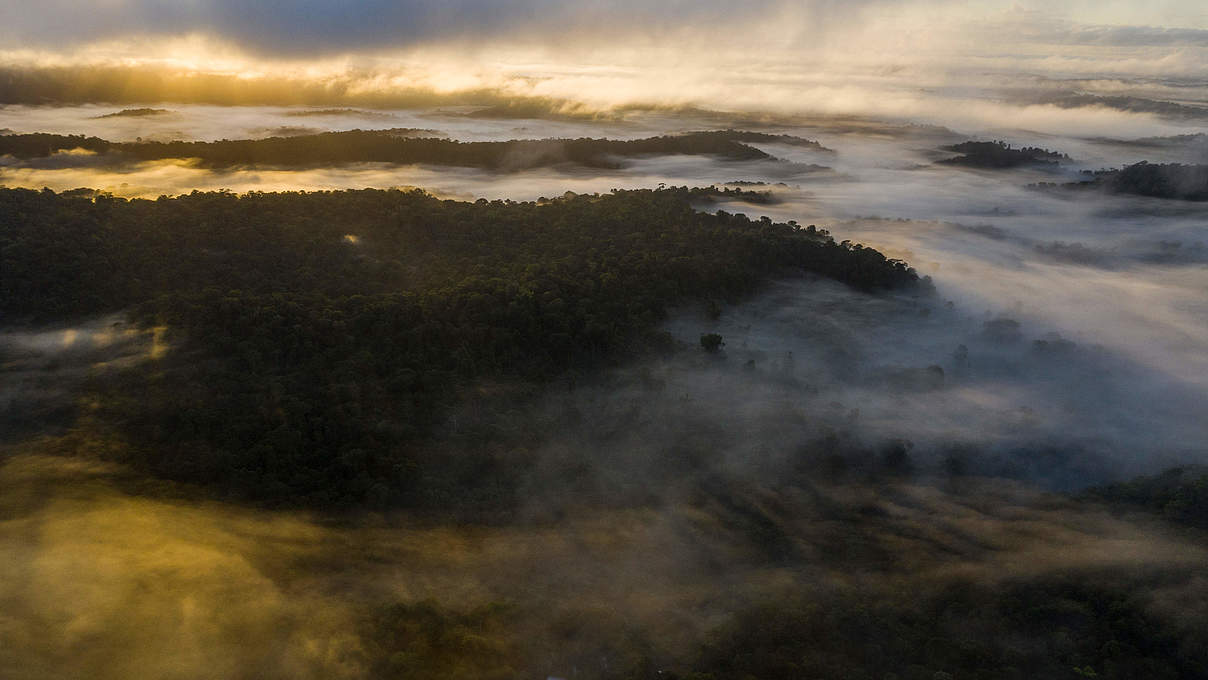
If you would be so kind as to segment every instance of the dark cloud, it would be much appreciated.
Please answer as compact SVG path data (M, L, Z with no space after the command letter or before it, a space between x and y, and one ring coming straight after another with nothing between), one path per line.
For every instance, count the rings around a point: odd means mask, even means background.
M779 26L799 27L813 44L833 29L877 18L862 13L873 6L880 16L913 9L925 16L961 15L965 2L931 3L914 0L755 0L743 3L702 0L571 2L563 0L263 0L256 2L236 0L110 0L90 4L86 13L72 0L47 0L35 4L10 2L0 5L0 47L32 47L59 50L94 41L149 36L157 37L199 34L220 38L256 54L301 57L375 50L460 39L475 41L497 38L539 37L544 44L590 35L595 39L620 41L638 35L673 38L681 28L695 35L704 31L731 32L750 21L779 19ZM1208 29L1077 24L1044 13L1016 13L1010 29L1040 41L1060 45L1098 45L1110 47L1208 47ZM982 19L996 25L1002 18L991 2L974 2L985 10Z
M300 57L409 46L434 41L539 35L544 44L588 33L598 37L668 34L682 28L727 27L784 12L812 30L822 30L855 16L868 6L901 4L890 0L752 0L740 4L711 0L665 0L656 4L635 0L613 0L605 3L556 0L263 0L254 3L241 0L112 0L81 13L73 0L47 0L33 8L25 4L0 5L0 46L18 46L56 49L92 41L139 36L176 36L199 33L227 40L255 54Z
M180 35L197 32L219 36L255 52L297 56L409 45L435 39L472 38L537 29L640 26L646 29L668 27L680 22L719 20L736 11L730 3L674 0L653 6L633 0L587 5L549 0L448 0L441 2L419 0L265 0L258 2L219 0L186 3L161 0L121 0L90 8L82 22L71 19L80 15L76 3L69 0L47 0L35 10L20 3L0 8L0 39L9 44L47 47L134 35ZM742 13L758 12L777 3L767 0L744 3ZM826 1L813 3L822 11L830 11L840 4Z

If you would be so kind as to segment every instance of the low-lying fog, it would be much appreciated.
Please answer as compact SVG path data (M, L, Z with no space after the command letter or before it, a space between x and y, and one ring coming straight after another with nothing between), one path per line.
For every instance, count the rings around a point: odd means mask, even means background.
M719 394L757 390L749 399L788 398L813 411L833 403L858 412L859 427L872 437L909 439L919 450L947 445L985 445L998 452L1049 446L1079 452L1070 469L1045 471L1062 488L1156 468L1178 460L1204 460L1208 407L1208 204L1035 190L1030 183L1077 181L1080 171L1137 162L1204 161L1204 139L1115 141L1106 138L1007 131L955 131L936 126L805 119L764 129L815 139L835 153L778 145L759 146L778 158L830 167L832 171L794 174L793 168L773 162L727 163L696 156L656 157L633 161L626 170L602 174L570 168L499 174L447 167L370 164L307 170L250 168L212 173L182 159L103 169L73 162L54 168L0 167L0 181L11 186L94 187L136 197L224 188L236 191L419 186L446 197L524 199L622 188L760 181L780 199L775 205L701 206L814 224L907 261L936 282L937 299L901 306L816 283L777 287L770 295L726 310L718 324L680 319L672 327L691 344L699 333L714 329L725 337L730 368L758 356L755 373L742 373L742 387L713 387ZM260 136L285 125L325 129L417 126L468 140L573 136L630 138L719 126L716 118L633 112L620 122L467 119L461 111L379 111L179 106L170 113L99 118L113 107L83 106L58 109L13 107L0 110L0 128L87 133L117 139L168 137L202 138ZM952 155L941 147L967 139L997 139L1069 153L1073 160L1051 169L975 170L934 163ZM807 397L779 385L770 396L750 381L792 350ZM925 371L930 365L944 371L933 385ZM884 397L885 384L909 387Z
M441 493L437 510L265 508L224 500L217 489L176 484L116 462L149 454L102 408L131 373L150 383L189 346L165 327L138 328L121 314L53 328L16 327L0 314L0 679L403 678L414 680L705 677L713 654L807 660L774 647L780 638L829 655L830 643L868 655L868 672L796 675L951 679L969 674L946 666L871 666L913 641L986 677L1027 676L1016 661L1042 657L1070 677L1118 677L1208 650L1208 548L1203 531L1137 505L1101 503L1082 489L1190 463L1208 464L1208 204L1033 186L1080 181L1086 172L1142 162L1208 164L1208 34L1202 2L925 1L620 3L475 2L443 3L277 3L45 2L0 5L0 134L83 134L120 142L289 137L331 131L410 128L461 141L595 137L623 139L728 128L807 137L827 148L754 143L781 161L735 162L689 155L621 159L622 171L559 167L514 172L366 163L316 168L238 167L212 171L193 158L120 164L79 148L28 161L0 155L0 187L98 190L136 199L223 189L237 192L419 187L443 198L527 200L616 189L727 184L772 193L774 201L703 203L697 207L814 225L907 262L934 282L935 294L865 294L816 276L783 277L749 298L675 308L662 328L684 344L680 351L536 384L467 385L422 454L466 464L470 490L500 482L499 505ZM988 171L943 163L948 145L992 139L1069 154L1059 165ZM475 101L495 107L388 108ZM115 103L29 105L95 97ZM703 334L721 335L721 351L706 351ZM756 634L725 645L728 628Z
M954 581L984 584L1116 571L1163 574L1144 594L1145 614L1173 623L1194 644L1204 637L1194 625L1207 598L1200 569L1205 549L1151 521L1135 523L1004 482L954 492L906 483L891 489L803 489L796 493L749 491L649 509L602 511L552 524L499 527L424 526L404 521L339 526L288 513L268 513L211 502L183 502L130 484L119 468L68 458L19 455L0 464L0 642L0 663L7 678L372 678L386 659L396 668L418 663L417 677L485 677L500 667L465 670L454 656L455 676L439 675L443 655L464 653L466 662L521 657L529 662L515 677L613 678L646 657L660 663L689 661L702 638L745 607L803 594L822 600L859 592L863 602L908 603L940 591ZM751 517L776 517L775 531L794 554L793 565L767 560L750 534ZM419 607L414 619L388 617L394 605ZM442 646L426 648L429 636L406 625L431 625ZM972 611L951 622L961 626Z
M677 317L670 325L675 336L694 342L702 331L722 334L725 353L692 371L670 369L656 394L691 399L694 409L707 409L710 422L741 441L739 458L751 458L760 450L789 456L796 442L809 441L820 426L877 447L901 438L919 469L942 473L950 469L1036 480L1064 490L1204 457L1204 382L1140 363L1126 339L1105 345L1095 333L1077 334L1079 318L1061 318L1060 309L1079 304L1076 293L1031 310L974 311L969 305L911 298L864 296L827 281L785 281L754 301L726 310L716 322L703 321L699 313Z

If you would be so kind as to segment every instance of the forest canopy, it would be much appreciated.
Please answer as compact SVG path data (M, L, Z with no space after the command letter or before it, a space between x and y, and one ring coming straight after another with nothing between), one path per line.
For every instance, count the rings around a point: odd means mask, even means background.
M144 118L148 117L172 115L174 112L170 110L146 107L141 107L137 108L128 108L115 112L96 116L97 119L120 118Z
M9 155L21 160L49 157L59 152L81 149L98 154L97 163L116 165L133 162L193 158L209 169L248 166L310 167L369 162L442 165L479 168L496 171L514 171L563 165L613 170L625 167L624 159L660 155L708 155L727 161L775 161L788 164L754 147L751 143L774 143L822 149L816 142L786 135L729 130L694 132L632 140L617 140L588 138L465 142L432 136L432 130L398 128L372 131L358 130L291 136L205 142L159 141L114 142L96 137L40 133L0 135L0 156ZM792 164L798 170L817 170L819 166Z
M1035 147L1014 148L1004 141L985 142L967 141L953 146L944 147L946 151L956 152L962 155L939 161L945 164L986 169L1002 169L1033 165L1055 165L1060 162L1069 160L1069 156L1063 153Z
M1194 201L1208 201L1208 165L1154 164L1143 161L1123 168L1092 172L1090 181L1064 185L1068 188L1093 188L1116 194L1127 194L1158 198Z
M691 206L707 198L742 198L742 189L674 188L564 197L534 202L441 200L416 190L254 194L200 193L149 201L0 189L0 314L41 324L66 322L126 310L144 325L167 327L177 347L155 374L133 370L117 381L98 385L96 417L119 425L133 446L136 466L160 475L214 486L235 497L326 507L354 503L416 504L436 493L415 446L432 434L464 387L484 378L537 381L672 346L656 325L672 306L706 300L734 300L752 293L773 276L807 273L834 278L860 290L929 289L906 264L850 242L836 243L824 230L723 212L701 213Z

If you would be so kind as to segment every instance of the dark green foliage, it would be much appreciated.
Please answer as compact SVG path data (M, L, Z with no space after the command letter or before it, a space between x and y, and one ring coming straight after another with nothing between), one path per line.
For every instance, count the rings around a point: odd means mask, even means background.
M581 616L572 623L564 621L575 609L565 610L536 625L550 630L534 637L546 640L566 628L590 631L601 644L598 654L582 657L581 677L644 680L791 680L846 677L853 680L934 680L948 678L995 680L1096 677L1105 680L1193 680L1208 673L1208 651L1193 643L1196 635L1149 611L1153 583L1182 583L1186 572L1154 573L1135 577L1099 572L1041 575L982 584L957 577L935 582L912 580L895 587L891 581L859 587L838 585L796 586L773 600L742 603L692 647L671 651L652 643L642 633L623 635L624 621ZM373 677L540 677L548 666L549 651L528 644L519 610L495 604L465 612L451 611L431 602L385 606L368 620L365 651L374 669Z
M501 605L482 607L465 613L450 611L430 600L413 604L401 603L382 608L371 617L363 638L370 663L369 677L402 680L500 680L527 677L513 667L518 660L518 652L508 632L508 608Z
M138 108L129 108L119 111L107 114L96 116L97 119L116 118L138 118L168 115L174 113L170 110L144 107Z
M1202 649L1180 645L1175 633L1147 613L1134 584L1115 582L1098 574L1077 578L1050 578L989 586L955 583L928 593L924 588L887 596L848 591L773 602L741 613L717 632L695 665L695 673L669 677L721 680L825 678L932 680L939 678L1010 679L1096 677L1107 679L1156 678L1182 679L1201 678L1208 669L1208 657Z
M1208 165L1154 164L1143 161L1123 168L1094 171L1084 171L1085 181L1064 184L1042 183L1031 186L1044 190L1097 190L1112 194L1136 195L1155 198L1194 201L1208 201Z
M63 135L46 133L0 135L0 156L9 155L24 160L49 156L61 151L80 148L97 153L106 153L117 145L101 138L81 135Z
M702 188L698 187L689 189L689 196L693 203L699 205L710 205L727 201L740 201L744 203L756 205L773 205L780 203L780 199L770 190L745 189L733 186L711 186ZM796 221L789 221L790 226L796 226Z
M673 189L568 197L540 203L442 201L420 192L376 191L264 194L199 193L157 201L71 198L45 191L0 190L0 311L6 318L48 323L128 309L145 324L166 324L174 351L151 373L140 369L102 385L99 416L120 424L134 446L136 465L164 476L216 486L234 497L325 506L355 503L440 505L454 498L463 503L506 503L525 456L486 449L481 456L445 461L418 443L431 437L464 387L484 378L537 381L668 346L655 327L670 305L747 296L771 276L796 271L819 273L868 291L918 285L918 276L903 263L849 242L837 243L817 230L725 213L703 214L690 203L717 190Z
M700 338L700 344L702 348L708 352L714 353L720 350L724 344L722 336L714 333L702 334Z
M1014 148L1002 141L988 142L967 141L956 145L945 147L945 150L956 152L963 155L940 161L941 163L987 169L1001 169L1032 165L1053 165L1064 160L1070 160L1066 154L1034 147Z
M1091 489L1086 495L1090 498L1100 500L1118 508L1134 507L1158 513L1172 521L1201 528L1208 528L1208 469L1201 467L1181 467L1168 470L1158 475L1136 478L1130 481Z
M812 149L816 151L833 151L815 141L787 134L775 134L728 129L723 131L713 131L689 133L693 136L699 136L706 135L748 144L753 143L773 143Z
M1195 201L1208 201L1208 165L1158 164L1141 162L1121 169L1096 172L1090 186L1101 187L1110 193L1131 194L1159 198Z
M110 142L99 138L38 133L0 136L0 155L9 154L21 159L47 156L61 150L80 148L109 155L103 160L112 163L194 157L210 168L257 165L298 167L367 162L446 165L510 171L566 164L599 169L618 169L624 166L616 159L650 155L710 155L729 161L763 161L776 159L744 142L772 142L818 146L813 142L789 136L727 130L662 136L636 140L574 139L516 140L496 142L466 142L427 136L431 131L408 129L330 132L308 135L208 142Z

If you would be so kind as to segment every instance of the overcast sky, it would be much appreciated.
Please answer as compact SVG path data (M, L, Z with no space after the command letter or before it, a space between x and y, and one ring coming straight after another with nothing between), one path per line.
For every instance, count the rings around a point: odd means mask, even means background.
M163 0L0 0L0 67L81 66L151 67L179 74L200 71L251 81L307 82L354 93L491 91L511 96L536 96L606 109L633 104L699 105L725 109L889 115L914 120L950 120L956 113L970 119L1042 129L1067 128L1073 115L1082 126L1100 115L1103 127L1118 127L1120 112L1068 112L1026 98L1035 88L1131 95L1164 100L1208 102L1208 4L1203 0L670 0L557 1L547 0ZM90 68L82 68L73 76L95 93ZM119 76L111 84L128 100L131 90ZM1131 112L1129 122L1150 123L1151 114ZM152 87L147 101L172 96Z
M7 49L26 48L66 52L85 44L134 36L167 37L201 34L260 56L306 57L408 48L416 45L469 38L504 43L513 38L529 40L566 32L601 41L624 41L632 37L761 25L761 19L775 17L778 28L821 39L828 30L876 20L878 15L899 13L940 23L954 19L998 21L1009 20L1066 35L1063 40L1121 43L1208 43L1208 6L1201 0L1017 0L747 0L739 3L717 0L614 0L609 2L537 0L92 0L82 12L80 0L0 1L0 45Z

